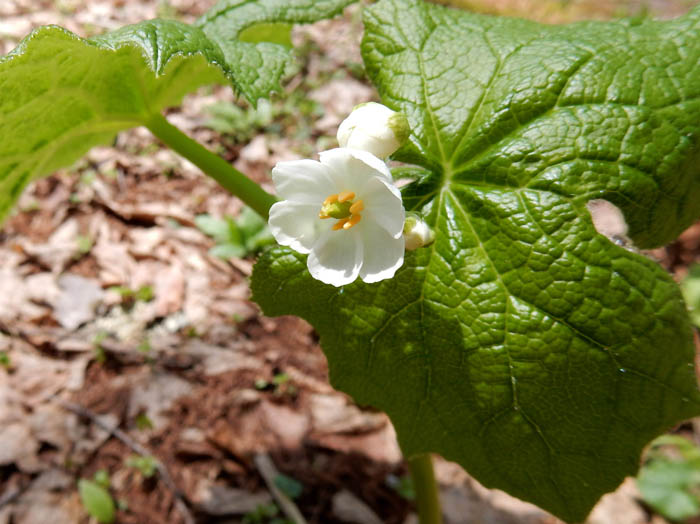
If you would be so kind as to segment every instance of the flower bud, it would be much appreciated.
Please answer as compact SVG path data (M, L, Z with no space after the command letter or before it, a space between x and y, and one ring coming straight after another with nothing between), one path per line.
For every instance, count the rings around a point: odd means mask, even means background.
M406 140L410 133L408 121L405 115L394 111L383 105L373 102L357 105L348 117L340 124L337 134L337 139L341 147L363 150L371 153L380 158L386 158L397 150Z
M433 243L435 239L435 233L425 221L417 213L407 213L404 225L403 234L405 242L405 250L414 250L418 248L427 246Z

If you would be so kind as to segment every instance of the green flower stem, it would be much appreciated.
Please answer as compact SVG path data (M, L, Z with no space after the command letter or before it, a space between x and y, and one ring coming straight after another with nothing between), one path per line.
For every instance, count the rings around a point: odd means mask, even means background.
M264 190L258 185L219 156L213 153L172 125L160 114L156 114L146 123L146 127L158 138L164 143L197 166L207 175L214 179L223 187L241 200L266 220L268 219L269 209L276 200L274 196Z
M408 459L408 466L412 478L420 524L442 524L442 513L437 486L430 454L422 454Z

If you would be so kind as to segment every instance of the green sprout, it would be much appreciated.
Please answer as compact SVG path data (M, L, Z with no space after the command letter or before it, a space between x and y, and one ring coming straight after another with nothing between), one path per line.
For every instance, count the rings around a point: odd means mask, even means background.
M137 469L143 477L147 479L152 477L156 474L158 466L158 461L153 456L133 455L126 460L126 466L132 468Z
M196 226L204 233L215 241L216 245L209 250L209 254L223 259L234 258L242 258L256 253L266 246L275 242L266 223L259 215L249 208L245 207L238 218L234 219L229 216L219 219L206 214L197 216L195 220Z

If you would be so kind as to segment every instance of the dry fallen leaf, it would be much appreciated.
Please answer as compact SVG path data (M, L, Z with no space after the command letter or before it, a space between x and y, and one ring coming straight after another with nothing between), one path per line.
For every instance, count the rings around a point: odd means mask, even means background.
M59 276L58 283L60 293L55 301L53 312L54 318L66 329L72 331L76 329L81 325L95 318L95 309L102 299L103 295L103 289L96 280L69 273Z

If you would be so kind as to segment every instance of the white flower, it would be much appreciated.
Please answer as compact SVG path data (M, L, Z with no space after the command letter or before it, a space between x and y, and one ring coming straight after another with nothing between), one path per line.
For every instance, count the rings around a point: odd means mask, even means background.
M418 248L427 246L433 243L435 239L435 233L425 221L416 213L409 213L406 218L403 233L405 241L405 250L414 250Z
M312 276L325 283L340 286L351 283L359 276L364 282L371 283L392 277L403 263L404 249L403 227L405 215L400 193L393 183L389 170L383 161L368 152L344 148L338 148L320 153L320 161L302 160L277 163L271 174L278 194L283 200L274 204L270 209L269 220L270 229L277 242L301 253L308 254L307 265Z
M383 105L373 102L357 105L349 116L340 124L337 134L337 139L341 147L345 147L367 151L383 159L395 152L403 143L407 139L410 132L408 121L405 115L396 112Z

